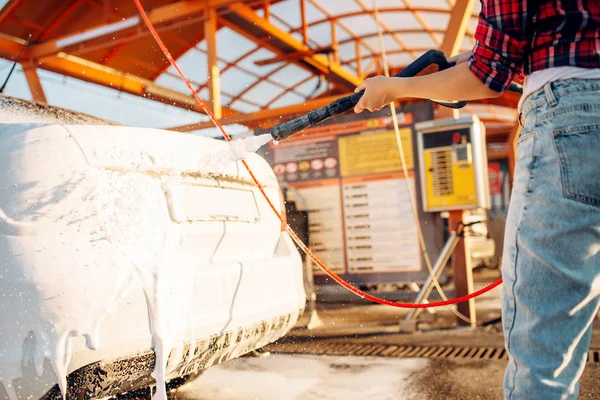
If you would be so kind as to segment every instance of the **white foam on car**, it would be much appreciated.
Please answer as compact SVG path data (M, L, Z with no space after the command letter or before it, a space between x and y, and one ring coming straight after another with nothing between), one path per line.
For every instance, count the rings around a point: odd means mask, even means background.
M12 178L18 191L2 190L0 195L0 253L17 255L7 258L4 270L0 267L0 276L18 283L10 293L3 292L0 319L17 324L9 329L5 323L0 324L0 348L16 352L19 363L0 365L0 381L5 387L11 400L18 399L12 382L24 375L20 364L34 363L37 375L42 375L44 358L49 358L64 399L67 391L67 376L74 344L81 346L79 339L83 337L88 348L97 350L102 345L100 331L102 323L133 290L143 290L147 306L149 327L156 359L154 374L157 390L153 398L166 400L167 366L170 352L175 365L180 358L183 341L195 342L197 325L204 323L215 305L202 299L197 278L201 274L215 274L216 261L175 268L167 262L175 249L183 244L181 231L174 230L165 196L168 176L179 176L182 170L222 176L245 176L231 158L231 146L197 137L179 138L178 148L187 148L186 153L162 151L170 146L175 136L149 129L84 125L36 125L22 124L1 124L0 168L8 186ZM269 195L277 196L276 178L263 160L254 159L253 169L262 169ZM237 293L233 278L215 292L222 295L215 302L231 302ZM273 251L279 232L275 228L275 234L257 253L257 258ZM248 157L247 152L266 139L260 138L233 157ZM279 226L273 215L267 214L262 218L271 218L269 225ZM219 274L237 274L236 268L227 268ZM67 282L77 282L77 287L61 290ZM178 287L173 287L172 274L177 274ZM139 146L131 146L131 141L140 140ZM242 267L239 263L239 276L241 280ZM33 344L24 344L28 337Z
M256 136L249 136L245 138L241 139L233 140L229 143L230 145L230 158L234 161L238 161L247 158L249 154L254 153L263 146L272 140L272 135L268 134L264 134Z
M43 316L23 327L22 336L32 332L41 345L34 360L39 374L44 356L49 358L56 375L64 399L66 392L66 380L67 370L72 354L72 338L83 335L92 349L100 346L99 327L103 318L115 308L118 299L124 292L126 282L136 278L135 273L139 274L147 299L151 329L156 355L157 398L165 400L164 389L165 350L171 342L160 328L162 324L160 312L160 267L148 261L163 259L166 245L164 236L166 220L157 217L166 214L161 203L153 200L161 196L160 185L152 184L157 178L149 176L122 176L117 170L113 172L91 169L78 173L76 168L66 186L76 184L96 201L83 202L81 209L67 210L59 218L65 218L66 225L56 231L54 240L48 240L47 236L30 238L35 242L26 244L36 248L37 255L54 259L50 268L31 268L28 272L30 281L39 282L37 292L47 299L58 292L51 287L44 287L44 283L60 281L74 280L83 285L79 290L60 291L55 305L45 303L51 310L48 315ZM142 169L152 163L152 158L142 152L127 155L115 148L113 162L116 158L128 160L130 171ZM11 388L11 381L20 376L19 371L0 371L0 375L12 398L16 400L16 395ZM60 126L40 128L45 133L53 134L53 130L62 131L62 137L69 136L69 131ZM78 235L90 235L95 244L72 242ZM75 248L85 254L87 260L78 259L68 247ZM119 254L116 259L106 262L105 257L113 253L108 247L118 250ZM21 211L21 221L36 220L36 216ZM37 186L43 193L43 185L51 186L55 183L40 179ZM33 265L47 264L40 260L27 260ZM23 336L14 338L14 346L19 346ZM77 229L69 229L68 224L85 221L77 224ZM47 135L33 140L51 140L51 135ZM52 223L42 225L46 230L53 230ZM2 157L3 161L10 162L10 157ZM47 200L48 192L40 200ZM22 307L12 308L23 312ZM84 266L74 269L72 265ZM46 168L52 168L51 161Z

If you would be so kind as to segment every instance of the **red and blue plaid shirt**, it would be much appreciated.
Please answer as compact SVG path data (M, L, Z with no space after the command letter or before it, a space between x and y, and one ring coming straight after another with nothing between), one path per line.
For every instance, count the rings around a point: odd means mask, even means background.
M517 75L527 75L535 71L562 66L572 66L586 68L600 68L600 0L481 0L482 6L475 35L476 43L469 61L470 70L488 87L499 92L503 92Z

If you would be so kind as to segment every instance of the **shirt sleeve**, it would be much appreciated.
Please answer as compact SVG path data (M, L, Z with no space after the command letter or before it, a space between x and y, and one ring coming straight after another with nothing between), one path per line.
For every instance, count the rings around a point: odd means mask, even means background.
M527 0L483 0L475 36L476 43L468 62L469 67L473 74L492 90L499 92L505 91L512 81L515 75L520 73L526 56L528 44L527 33L527 23L528 19Z

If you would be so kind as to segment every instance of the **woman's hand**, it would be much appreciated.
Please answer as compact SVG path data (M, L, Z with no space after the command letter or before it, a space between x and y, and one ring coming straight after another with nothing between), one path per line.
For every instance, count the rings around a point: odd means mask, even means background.
M368 78L355 89L355 92L366 90L354 109L355 113L361 113L364 109L371 111L371 112L379 110L396 100L396 85L402 78L390 78L383 76L375 76L377 77Z
M357 114L365 110L374 111L379 110L391 102L401 98L432 99L449 102L463 100L468 101L482 99L497 98L503 93L492 90L471 72L468 63L460 62L455 66L432 74L406 78L377 76L366 80L357 87L354 91L366 90L354 110Z

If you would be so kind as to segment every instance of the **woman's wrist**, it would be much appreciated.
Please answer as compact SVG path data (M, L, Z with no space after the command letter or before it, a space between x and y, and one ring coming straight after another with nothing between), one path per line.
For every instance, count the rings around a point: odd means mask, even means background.
M394 101L398 100L402 98L412 97L410 93L409 88L411 82L411 78L392 77L388 89L390 94L389 97Z

